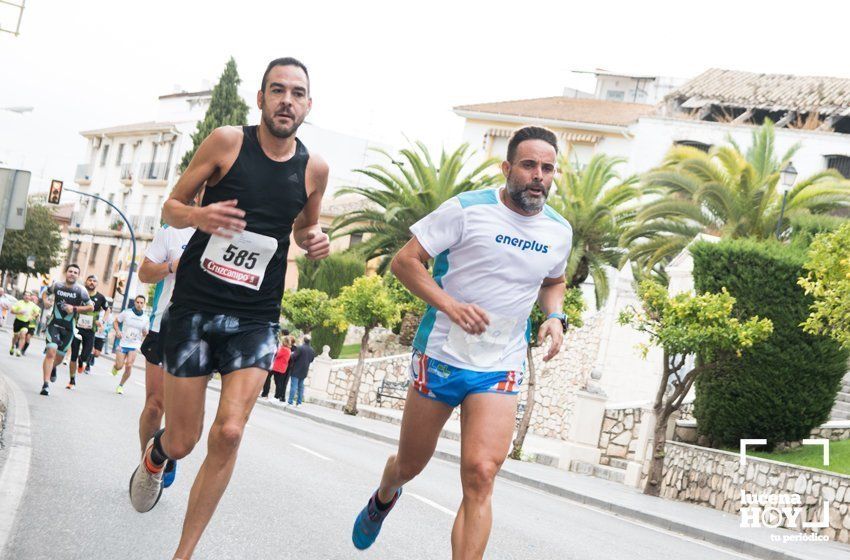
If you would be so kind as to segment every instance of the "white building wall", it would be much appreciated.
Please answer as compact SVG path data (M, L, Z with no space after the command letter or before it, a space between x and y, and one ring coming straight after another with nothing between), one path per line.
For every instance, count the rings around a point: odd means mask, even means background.
M736 125L699 121L692 121L655 117L644 117L629 129L635 136L630 143L628 168L632 172L642 172L660 164L664 156L675 141L692 140L714 145L726 143L728 135L732 137L745 152L750 145L754 125ZM817 131L806 131L783 128L777 128L776 133L776 153L781 156L796 143L801 143L801 148L793 158L793 163L799 174L800 179L826 169L825 155L850 155L850 135ZM607 151L606 147L602 146L603 151Z

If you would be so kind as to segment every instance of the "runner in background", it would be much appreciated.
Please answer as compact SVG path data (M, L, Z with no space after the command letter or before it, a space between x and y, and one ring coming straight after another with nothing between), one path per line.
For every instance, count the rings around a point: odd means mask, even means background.
M150 319L144 311L146 299L143 295L138 295L134 300L134 306L126 309L115 318L114 325L116 339L120 340L119 350L116 356L115 364L112 370L113 377L123 368L124 372L120 382L116 389L116 394L123 394L125 384L132 374L132 367L141 344L149 329Z

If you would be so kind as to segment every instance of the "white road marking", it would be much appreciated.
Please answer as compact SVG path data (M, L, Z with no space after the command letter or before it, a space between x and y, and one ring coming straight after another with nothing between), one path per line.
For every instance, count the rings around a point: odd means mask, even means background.
M724 547L720 546L673 531L664 529L642 522L624 517L615 513L611 512L586 504L572 500L563 496L554 495L510 480L503 479L500 481L516 487L522 490L536 493L543 496L563 500L582 508L588 509L607 516L615 518L619 521L624 522L659 533L678 538L708 548L724 553L726 555L747 560L754 560L753 556L746 555Z
M327 461L331 461L330 458L320 454L307 448L294 443L291 443L292 446L300 450L315 456L319 458Z
M141 387L145 387L145 384L141 382L137 381L134 381L135 384Z
M456 512L449 509L429 499L414 493L408 492L404 492L403 496L404 495L409 496L418 500L450 516L455 517Z

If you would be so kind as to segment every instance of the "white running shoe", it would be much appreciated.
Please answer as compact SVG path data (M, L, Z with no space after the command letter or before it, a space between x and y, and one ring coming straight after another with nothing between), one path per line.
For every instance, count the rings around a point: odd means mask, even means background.
M145 464L145 457L153 445L153 437L147 444L145 453L143 454L139 465L132 475L129 484L129 492L131 503L136 511L143 513L150 511L157 503L162 493L163 487L163 479L164 469L155 474L150 472Z

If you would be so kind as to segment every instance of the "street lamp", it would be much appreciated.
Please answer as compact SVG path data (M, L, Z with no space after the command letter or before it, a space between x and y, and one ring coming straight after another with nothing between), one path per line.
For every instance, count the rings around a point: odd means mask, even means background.
M798 173L790 161L787 165L780 173L780 181L783 194L781 209L776 228L776 238L779 239L781 234L781 226L783 219L787 201L787 195L795 183Z
M36 263L36 257L31 255L27 257L26 262L28 270L26 274L25 279L24 292L28 291L27 290L30 273L30 271L34 271Z

